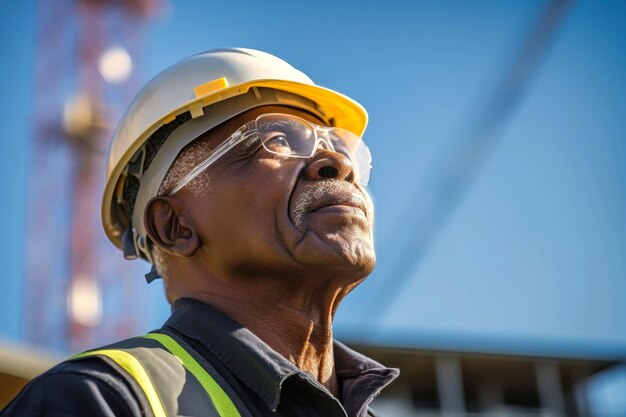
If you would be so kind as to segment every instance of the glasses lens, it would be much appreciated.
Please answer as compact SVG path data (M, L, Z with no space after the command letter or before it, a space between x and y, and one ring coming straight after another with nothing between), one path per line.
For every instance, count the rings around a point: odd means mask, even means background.
M341 128L331 128L329 136L333 139L333 145L336 151L348 155L352 162L356 177L363 185L367 185L369 181L372 164L372 158L369 149L365 143L360 137L349 131Z
M256 121L256 128L264 148L271 153L294 157L308 158L314 155L317 137L316 132L320 137L322 145L328 148L327 143L331 142L334 151L344 154L352 161L356 176L363 185L368 184L372 161L371 156L368 148L360 137L349 131L341 128L331 128L315 125L295 116L280 114L261 115Z
M265 149L271 153L295 157L310 157L313 153L313 149L315 145L315 134L311 126L299 118L282 115L268 115L257 118L257 129L259 133L259 137Z

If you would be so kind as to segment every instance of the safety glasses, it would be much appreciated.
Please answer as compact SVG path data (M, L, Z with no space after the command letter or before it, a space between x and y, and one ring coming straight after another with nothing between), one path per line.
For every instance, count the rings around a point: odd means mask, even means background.
M173 195L181 189L231 149L243 142L242 146L248 149L250 155L256 151L260 145L269 152L280 156L298 158L311 158L320 147L335 152L342 153L351 160L356 177L363 186L368 184L372 163L371 152L360 137L349 131L341 128L320 126L296 116L278 113L268 113L258 117L253 121L246 123L216 148L201 162L176 184L168 195Z

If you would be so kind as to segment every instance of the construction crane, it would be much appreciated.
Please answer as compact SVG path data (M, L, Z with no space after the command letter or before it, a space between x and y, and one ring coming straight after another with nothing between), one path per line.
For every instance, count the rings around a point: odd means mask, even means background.
M99 203L104 181L104 159L106 143L116 120L140 85L146 24L162 4L157 0L67 0L51 1L41 0L38 5L38 28L30 155L25 271L24 336L29 342L60 351L75 351L130 335L148 319L145 298L140 296L142 281L136 278L138 265L124 262L106 240L99 223Z

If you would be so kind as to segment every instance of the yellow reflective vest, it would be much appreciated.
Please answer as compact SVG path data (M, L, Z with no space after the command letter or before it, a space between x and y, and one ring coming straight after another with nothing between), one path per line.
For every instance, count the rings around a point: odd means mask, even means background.
M145 397L150 409L145 411L155 417L195 416L212 417L247 417L251 415L237 395L211 365L182 340L173 334L160 331L129 339L101 348L84 352L74 356L69 360L76 361L91 357L99 357L118 371L136 382L137 394Z

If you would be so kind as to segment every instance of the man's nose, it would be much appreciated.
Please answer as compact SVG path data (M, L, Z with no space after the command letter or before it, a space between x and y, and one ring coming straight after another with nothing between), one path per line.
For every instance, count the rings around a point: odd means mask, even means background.
M334 179L341 180L346 180L352 182L354 178L353 164L349 158L343 154L326 149L320 149L308 160L308 164L305 170L305 177L310 180Z

